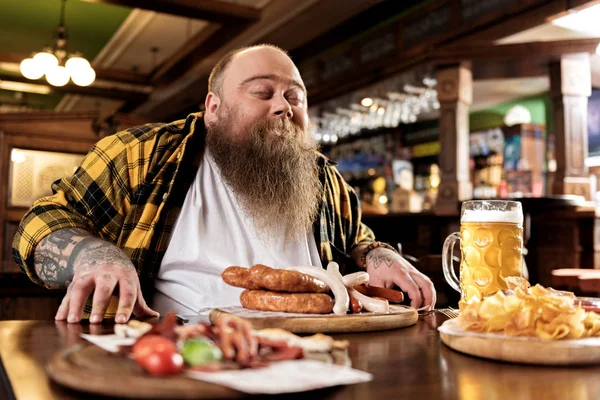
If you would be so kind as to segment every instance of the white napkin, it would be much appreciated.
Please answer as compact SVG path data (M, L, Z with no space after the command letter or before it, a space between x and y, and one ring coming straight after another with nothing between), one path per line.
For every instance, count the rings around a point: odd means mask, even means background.
M250 394L278 394L299 392L335 386L372 381L372 374L346 367L313 360L291 360L272 363L269 367L258 369L248 369L210 373L190 371L185 372L187 377L217 384Z
M118 336L114 334L108 335L101 335L81 334L81 337L109 352L114 353L118 351L118 346L126 346L133 345L137 339L133 338L123 338Z
M215 372L210 373L191 371L185 371L185 375L190 378L217 384L250 394L280 394L306 391L335 386L367 382L372 380L372 375L368 373L347 367L313 360L291 360L276 362L265 368ZM97 335L81 334L83 338L109 352L116 352L119 345L132 345L136 339L126 338L121 338L115 335Z

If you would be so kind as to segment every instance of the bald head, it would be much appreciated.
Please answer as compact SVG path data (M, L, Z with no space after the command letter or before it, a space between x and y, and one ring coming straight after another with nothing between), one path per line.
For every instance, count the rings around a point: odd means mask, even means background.
M214 68L209 79L209 92L206 99L205 123L209 125L222 118L226 119L231 127L231 134L235 136L243 135L251 124L263 119L275 118L288 120L304 131L308 126L306 90L299 71L284 50L270 45L259 45L236 50L223 57ZM231 118L235 109L236 118Z
M222 85L225 72L234 58L239 54L252 55L254 52L254 55L263 53L275 53L279 57L287 59L291 63L293 64L286 51L276 46L268 44L262 44L236 49L231 51L221 58L212 70L208 82L208 91L221 95L222 93ZM244 61L242 56L242 64Z

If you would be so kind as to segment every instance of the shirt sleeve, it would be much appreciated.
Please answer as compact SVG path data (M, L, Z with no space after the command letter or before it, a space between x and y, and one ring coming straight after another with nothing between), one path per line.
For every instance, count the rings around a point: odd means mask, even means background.
M333 185L334 191L340 191L336 197L337 203L334 207L336 213L339 217L342 232L340 232L344 237L346 252L349 254L355 247L372 243L376 239L373 231L361 221L362 215L359 198L354 190L344 179L335 167L330 166L329 170L332 180L335 181Z
M348 197L350 198L350 211L352 215L353 226L352 233L348 238L348 248L352 251L356 246L367 245L371 243L375 240L375 236L372 230L367 225L362 222L362 213L359 199L353 188L346 183L346 189L348 193Z
M13 259L35 284L44 285L34 270L34 256L35 248L41 240L51 233L64 228L80 228L108 241L115 242L121 229L126 211L130 205L131 194L130 192L127 148L117 134L100 140L85 157L81 164L71 177L60 179L52 184L53 195L42 198L35 202L22 219L13 241L12 249Z

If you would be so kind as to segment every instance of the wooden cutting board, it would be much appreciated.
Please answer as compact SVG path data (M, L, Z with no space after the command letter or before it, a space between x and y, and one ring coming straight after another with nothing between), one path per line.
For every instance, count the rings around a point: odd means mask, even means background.
M475 356L494 360L526 364L547 365L580 365L600 363L600 338L590 338L574 340L543 340L535 338L515 337L508 337L502 334L494 334L470 332L464 330L458 323L458 319L452 319L445 322L438 328L442 342L450 348L463 353Z
M90 343L84 343L63 350L55 354L48 363L46 370L51 379L62 385L78 391L99 395L138 399L169 399L178 398L185 399L240 398L248 395L225 387L180 376L166 377L153 377L145 373L137 363L131 359L115 354L110 353Z
M222 314L232 314L237 315L247 320L252 324L254 329L279 328L295 333L344 333L377 331L395 329L414 325L418 319L418 313L414 308L393 305L389 314L364 313L343 315L328 314L324 315L309 314L294 314L251 310L240 307L230 307L213 309L210 313L210 319L214 324L217 317Z

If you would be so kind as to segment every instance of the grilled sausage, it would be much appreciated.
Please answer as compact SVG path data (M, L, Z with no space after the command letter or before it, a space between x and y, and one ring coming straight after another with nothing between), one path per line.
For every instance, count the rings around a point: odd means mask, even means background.
M237 266L232 266L225 269L221 275L223 280L228 284L232 286L248 289L260 289L261 287L253 283L250 278L250 273L249 269Z
M402 292L396 290L385 288L377 287L366 285L357 285L353 288L360 293L367 296L372 297L380 297L389 301L393 303L402 303L404 300L404 296Z
M261 264L257 264L250 268L250 279L254 285L267 290L279 292L298 293L327 293L331 289L322 281L306 274L296 271L274 269Z
M332 298L329 295L321 293L292 293L272 292L261 290L245 290L240 297L241 305L246 308L250 309L267 311L312 314L327 314L332 312L334 303Z

